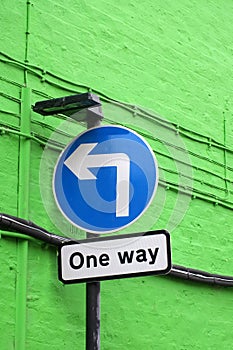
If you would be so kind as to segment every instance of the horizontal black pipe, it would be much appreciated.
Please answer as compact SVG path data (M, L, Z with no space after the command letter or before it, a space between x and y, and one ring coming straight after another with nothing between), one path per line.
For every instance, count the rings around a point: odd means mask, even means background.
M17 217L6 214L0 214L0 230L11 231L21 233L40 240L53 245L58 246L66 242L74 241L73 239L62 237L49 232L37 225L30 221L25 220ZM233 287L233 277L216 274L209 273L205 271L195 269L173 264L171 270L168 275L186 280L190 280L203 283L219 285L224 286Z
M232 287L233 285L233 277L231 276L227 276L216 274L209 273L204 271L186 267L178 265L172 265L172 268L168 275L188 280L210 284L214 284L224 286L228 286Z
M58 246L65 242L69 242L71 240L70 239L56 235L47 231L46 230L30 221L25 220L17 217L6 214L0 214L0 229L2 230L21 233L35 238L43 241L50 244Z

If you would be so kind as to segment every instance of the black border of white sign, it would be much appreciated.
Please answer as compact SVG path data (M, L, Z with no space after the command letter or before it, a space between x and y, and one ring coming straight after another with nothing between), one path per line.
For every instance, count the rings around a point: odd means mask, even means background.
M141 276L167 274L171 268L171 255L170 234L165 230L156 230L142 233L94 238L71 242L63 244L59 249L58 256L58 272L59 280L65 284L79 283Z

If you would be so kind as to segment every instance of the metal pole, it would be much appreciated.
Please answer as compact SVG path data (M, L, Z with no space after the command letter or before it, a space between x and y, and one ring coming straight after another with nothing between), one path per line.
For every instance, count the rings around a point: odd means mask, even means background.
M86 284L86 350L100 350L100 282L92 282ZM96 107L91 109L91 111L87 111L87 129L101 125L100 124L100 119L96 118L96 116L93 117L93 113L96 109L97 113L101 115L101 111L100 107ZM93 237L93 234L87 232L87 238Z
M92 282L86 284L86 350L99 350L100 348L100 282Z

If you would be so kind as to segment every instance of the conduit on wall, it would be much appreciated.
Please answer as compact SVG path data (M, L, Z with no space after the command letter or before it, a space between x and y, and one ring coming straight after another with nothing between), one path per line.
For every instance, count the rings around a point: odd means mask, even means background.
M5 214L0 214L0 230L6 230L1 232L2 235L11 236L13 232L17 232L12 236L15 237L25 239L31 238L38 239L44 242L52 245L57 247L63 243L68 242L74 241L75 240L56 235L47 231L41 227L29 221ZM168 275L174 277L197 282L228 287L233 287L233 277L209 273L204 271L173 264L171 270Z
M135 114L143 116L145 118L151 119L166 126L172 130L174 130L174 126L179 133L190 139L210 145L229 152L233 153L233 150L228 147L223 143L221 143L208 136L186 128L181 125L177 125L171 122L164 120L161 116L155 115L140 107L135 106L131 104L115 100L111 98L102 92L92 89L86 85L80 84L70 81L47 70L41 67L17 60L10 56L2 52L1 53L2 57L0 60L1 61L7 64L16 66L21 69L26 70L30 73L36 76L45 82L49 84L75 94L77 94L77 89L84 91L91 91L99 95L103 101L110 102L128 110ZM53 97L36 90L31 90L36 93L42 96L49 98ZM49 78L53 78L61 82L61 84L51 81ZM20 87L21 85L12 81L7 81L10 83L15 84ZM62 84L67 84L73 87L73 88L68 87ZM6 80L6 78L2 78L0 79Z
M233 209L233 205L232 201L220 197L206 191L201 191L197 189L190 189L185 186L184 185L184 189L181 185L178 190L181 191L185 194L192 196L192 198L196 198L218 205L222 206L229 209ZM48 138L39 134L34 132L28 133L22 132L19 127L7 125L6 123L0 123L5 126L0 126L0 134L11 134L19 136L23 136L27 139L33 140L38 143L42 146L48 145ZM178 187L176 183L172 182L166 181L166 183L161 180L160 185L172 190L177 191ZM55 150L60 151L66 146L56 141L49 142L49 147ZM196 170L200 170L211 175L219 178L225 181L230 181L230 179L224 178L220 175L213 172L209 170L200 168L201 167L195 167ZM226 190L225 187L222 187L211 184L211 188L214 188L223 191L225 194ZM161 167L164 171L176 174L175 172L170 169L165 168ZM233 171L233 168L229 167L225 167L224 164L218 164L225 169ZM156 152L166 157L173 159L172 157L156 150ZM197 182L199 182L202 184L207 184L201 179L193 179ZM231 190L228 190L228 194L233 193ZM187 176L184 174L179 174L185 177ZM148 136L138 132L143 136ZM40 124L44 127L43 123Z

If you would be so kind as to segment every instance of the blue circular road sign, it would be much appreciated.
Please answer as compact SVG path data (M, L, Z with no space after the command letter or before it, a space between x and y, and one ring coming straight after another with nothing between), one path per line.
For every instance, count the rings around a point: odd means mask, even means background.
M121 229L131 224L139 218L149 206L157 189L158 179L158 166L152 150L146 141L135 132L127 128L119 126L100 126L86 131L77 136L62 152L55 167L53 181L53 191L56 202L63 215L75 226L92 233L110 233Z

